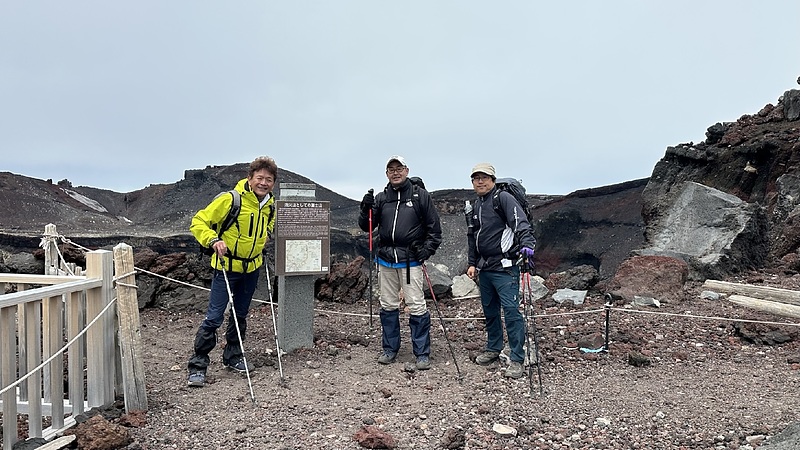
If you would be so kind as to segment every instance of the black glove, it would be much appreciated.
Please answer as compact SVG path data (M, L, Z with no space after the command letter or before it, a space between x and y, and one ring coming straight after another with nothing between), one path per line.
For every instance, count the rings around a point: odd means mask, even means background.
M416 244L412 246L411 250L413 258L417 261L421 263L429 259L432 255L430 251L422 244Z
M364 196L361 203L361 210L366 213L367 212L372 209L372 208L374 204L374 198L373 191L371 188Z

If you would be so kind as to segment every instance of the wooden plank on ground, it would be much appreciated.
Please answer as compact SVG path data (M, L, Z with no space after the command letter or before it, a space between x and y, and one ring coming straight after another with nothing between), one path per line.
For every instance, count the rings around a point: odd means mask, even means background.
M743 296L800 306L800 291L791 290L764 286L757 286L739 283L734 283L715 280L706 280L703 285L703 289L730 294L738 294Z
M778 315L785 317L800 318L800 306L767 300L738 295L732 295L728 298L733 303L753 309Z

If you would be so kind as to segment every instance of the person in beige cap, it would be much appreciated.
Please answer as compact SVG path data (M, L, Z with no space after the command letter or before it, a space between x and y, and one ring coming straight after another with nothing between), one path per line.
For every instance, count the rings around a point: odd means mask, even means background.
M361 229L371 234L370 225L378 230L378 242L376 260L380 268L378 275L380 290L380 317L382 332L382 352L377 361L381 364L390 364L395 360L400 348L400 291L409 310L409 323L412 347L417 370L425 370L431 368L430 353L430 316L423 293L423 277L422 264L433 255L440 245L442 232L438 214L429 194L424 188L412 183L408 177L409 169L403 157L396 155L389 158L386 165L386 175L389 181L383 191L374 196L371 189L363 198L358 222ZM373 219L370 224L370 211Z
M471 176L473 188L478 196L473 205L471 220L472 228L468 235L469 252L467 276L478 281L487 334L487 341L484 351L476 357L476 363L487 366L497 360L504 346L502 311L510 350L510 363L504 375L513 378L524 377L523 363L524 359L525 322L519 310L519 288L520 268L513 263L521 257L528 264L532 264L535 239L525 213L513 195L496 187L495 167L488 163L479 163L472 169Z

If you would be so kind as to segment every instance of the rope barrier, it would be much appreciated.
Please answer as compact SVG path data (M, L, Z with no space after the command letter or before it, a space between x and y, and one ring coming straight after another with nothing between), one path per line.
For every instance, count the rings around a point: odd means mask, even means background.
M756 320L730 318L715 316L708 316L685 314L670 313L657 311L649 311L612 307L611 310L623 313L661 315L675 317L709 320L719 320L737 322L774 325L782 325L800 327L800 324L783 322L762 321ZM585 315L598 313L602 313L606 309L594 309L582 311L573 311L545 314L536 314L532 317L538 318L559 317L577 315ZM348 316L362 318L368 318L369 314L343 312L314 308L315 312L334 315ZM138 268L135 270L173 282L195 288L207 290L211 290L210 289L177 280ZM483 317L444 317L443 320L451 322L483 320ZM267 305L273 302L253 298L254 302L261 303ZM458 300L478 298L475 296L453 298Z
M765 321L746 319L729 318L717 316L705 316L690 314L685 314L671 313L655 311L637 310L618 308L612 307L611 310L629 313L640 314L661 315L675 317L709 320L716 320L736 322L741 322L758 324L790 326L798 327L800 324L796 323L782 322Z
M646 314L685 318L708 320L716 320L760 324L800 327L799 323L792 323L730 318L715 316L708 316L639 310L626 308L610 307L610 310L628 314ZM178 280L134 266L135 272L141 273L163 279L184 286L209 291L211 289ZM582 311L573 311L545 314L536 314L532 317L539 318L594 314L600 312L605 312L605 308ZM343 312L324 309L314 308L314 311L323 314L346 316L362 318L368 318L369 314ZM451 322L483 320L483 317L444 317L443 320ZM91 250L77 244L61 235L43 238L43 243L45 239L51 240L57 237L64 242L86 251ZM479 298L479 295L454 297L452 300L465 300ZM254 302L266 305L275 305L274 302L253 298ZM132 272L115 278L115 280L131 275ZM131 287L137 287L118 282L116 284ZM60 252L59 256L63 258Z

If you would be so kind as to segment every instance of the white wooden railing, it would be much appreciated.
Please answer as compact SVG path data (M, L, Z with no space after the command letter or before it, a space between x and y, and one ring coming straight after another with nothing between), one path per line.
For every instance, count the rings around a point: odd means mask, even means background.
M48 224L43 241L46 258L45 271L52 274L38 275L0 273L0 404L2 408L3 449L10 449L19 439L17 432L17 414L27 414L28 437L50 438L75 424L75 417L89 409L113 403L117 395L124 395L126 411L147 409L143 366L139 357L141 346L132 249L125 244L116 245L113 252L105 250L87 251L85 276L81 268L53 262L53 255L58 254L55 226Z

